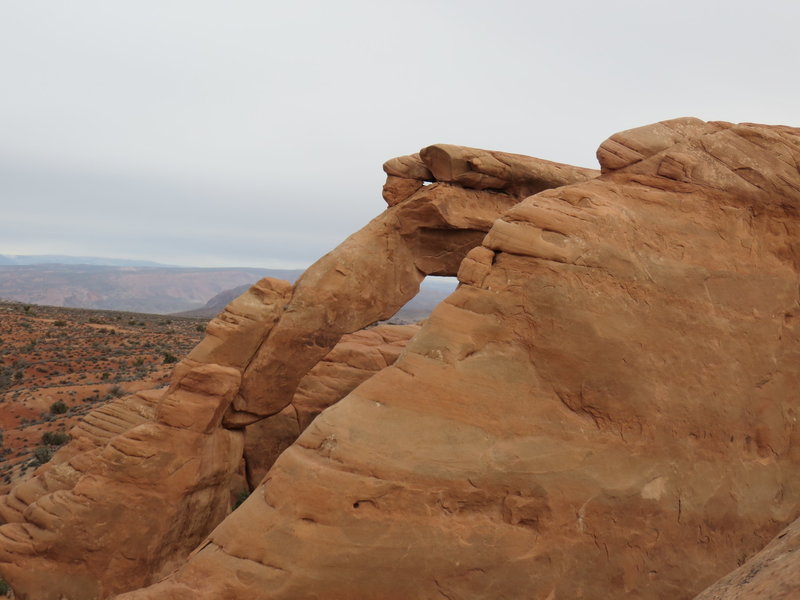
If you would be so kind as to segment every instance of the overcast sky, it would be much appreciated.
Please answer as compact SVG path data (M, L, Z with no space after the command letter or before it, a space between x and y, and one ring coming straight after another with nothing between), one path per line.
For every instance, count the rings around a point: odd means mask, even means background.
M800 125L799 33L800 3L796 1L620 0L555 1L355 1L49 0L2 0L0 10L0 254L65 254L147 259L183 265L305 267L383 210L381 162L439 141L515 152L592 167L596 146L613 132L687 114L707 119Z

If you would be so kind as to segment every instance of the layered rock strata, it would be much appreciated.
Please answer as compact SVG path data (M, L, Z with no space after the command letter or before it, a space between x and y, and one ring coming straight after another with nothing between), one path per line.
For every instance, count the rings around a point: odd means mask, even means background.
M800 338L798 284L800 181L800 130L682 119L617 134L599 148L602 177L540 192L509 208L460 265L461 286L433 314L399 359L320 415L278 459L250 498L211 533L179 570L152 587L122 595L119 600L229 598L233 599L354 598L689 598L752 555L800 512L797 415ZM261 410L283 391L245 397ZM401 164L424 180L420 163L411 158Z
M246 427L244 452L247 476L251 490L257 486L277 458L323 410L337 402L377 372L394 363L408 342L419 329L418 325L399 325L383 324L375 327L344 335L332 350L303 377L289 405L278 413Z
M344 335L391 315L415 294L424 275L453 275L467 252L479 244L495 219L518 201L525 185L545 185L571 178L577 182L596 176L597 172L527 158L537 171L526 180L517 161L509 169L509 185L496 176L491 186L463 187L469 183L429 183L434 179L424 160L414 156L398 159L388 170L420 183L416 190L394 191L389 209L309 269L295 285L266 278L230 304L209 326L206 338L176 367L170 388L151 406L114 405L127 415L114 423L110 412L93 414L59 458L22 488L13 490L0 509L7 522L0 530L0 572L13 586L19 598L60 599L106 598L122 590L137 588L159 578L181 563L187 554L228 512L231 490L238 475L249 436L256 440L247 450L254 466L248 476L256 480L295 429L259 432L260 427L295 418L299 432L326 402L307 402L300 389L297 405L291 404L303 379ZM387 365L397 341L386 338L375 346L383 361L373 361L368 370ZM465 148L444 147L436 153L436 171L449 159L459 164ZM461 173L462 166L450 168L448 173Z
M344 336L331 352L304 377L290 405L277 414L248 426L244 431L244 455L247 479L252 489L261 479L283 449L289 446L320 412L346 395L370 376L394 362L408 341L420 327L412 325L381 325ZM39 469L34 478L15 487L11 493L0 498L0 514L5 522L25 522L25 515L30 505L43 496L62 490L72 490L84 471L98 468L97 460L102 460L102 450L110 440L139 425L153 420L156 407L165 390L150 390L117 399L93 411L71 431L73 441L65 447L48 463ZM185 555L192 547L192 542L180 547ZM229 487L237 486L236 479L230 479ZM212 332L219 325L218 321L211 326ZM229 313L235 312L235 306L229 308ZM222 492L224 499L224 486L220 485ZM73 465L83 467L79 471Z
M112 438L140 424L152 420L157 402L163 394L163 390L148 390L113 400L91 412L71 430L72 442L61 448L49 462L37 469L32 478L17 485L7 494L0 497L0 518L4 523L24 521L24 513L28 506L42 496L58 490L72 488L80 474L69 465L69 459L80 453L91 453L99 450Z

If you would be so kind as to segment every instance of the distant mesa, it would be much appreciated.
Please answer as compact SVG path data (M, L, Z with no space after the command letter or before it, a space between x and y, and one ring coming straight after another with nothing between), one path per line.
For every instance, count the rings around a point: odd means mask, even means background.
M800 398L796 392L800 378L800 129L680 118L617 133L599 145L599 171L513 154L439 143L384 163L386 210L305 271L295 283L266 276L233 300L209 323L204 339L177 364L167 391L118 399L108 413L91 413L55 458L0 500L0 573L22 599L245 600L436 598L507 599L636 598L786 598L800 595L793 557L800 506ZM420 326L372 325L391 318L415 296L427 276L457 276L459 285Z

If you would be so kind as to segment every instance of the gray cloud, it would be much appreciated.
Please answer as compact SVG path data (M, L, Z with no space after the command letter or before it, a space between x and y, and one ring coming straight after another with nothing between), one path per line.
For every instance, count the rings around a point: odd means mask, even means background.
M194 264L308 264L381 210L382 160L440 141L525 153L590 166L598 143L615 131L674 116L797 124L800 83L794 73L800 42L794 29L800 15L798 3L624 1L540 3L505 1L492 2L254 2L171 1L42 3L11 0L0 6L0 196L4 205L0 253L102 253Z

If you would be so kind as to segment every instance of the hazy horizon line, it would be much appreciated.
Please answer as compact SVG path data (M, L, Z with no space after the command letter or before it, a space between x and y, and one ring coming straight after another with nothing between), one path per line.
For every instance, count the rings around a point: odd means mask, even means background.
M150 258L110 256L96 256L61 253L23 253L0 251L0 258L15 259L55 259L51 261L45 260L34 260L34 262L22 262L14 264L0 264L0 266L29 266L39 264L85 265L96 266L134 266L166 268L203 268L214 269L229 268L277 270L306 270L311 264L279 260L271 261L267 264L263 263L234 262L229 260L223 260L211 264L207 261L199 260L189 265L184 258L174 262L164 262ZM60 262L56 259L72 259L67 262ZM82 260L91 262L78 262Z

